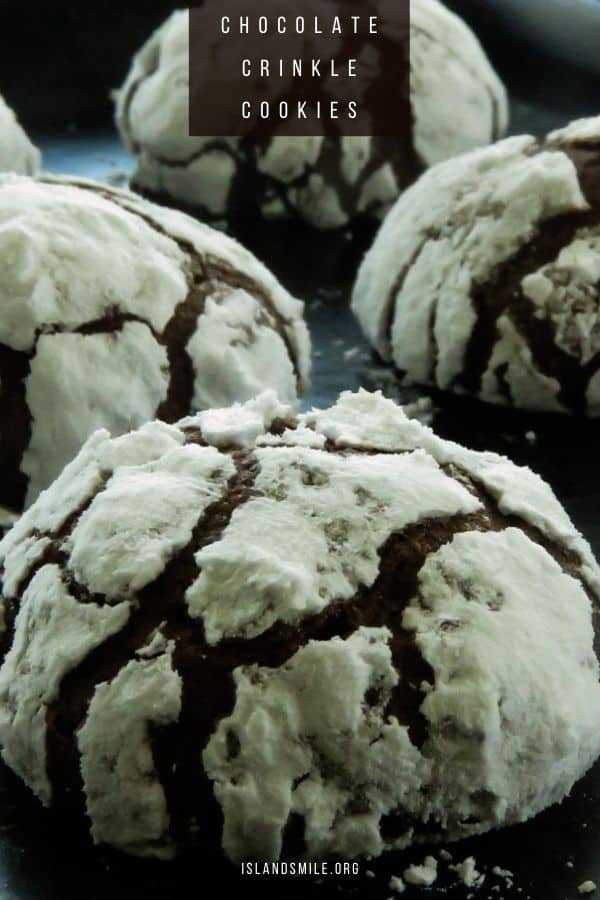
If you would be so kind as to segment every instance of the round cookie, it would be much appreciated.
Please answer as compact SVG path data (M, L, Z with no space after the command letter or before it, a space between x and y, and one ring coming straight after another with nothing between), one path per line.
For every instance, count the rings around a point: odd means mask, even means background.
M12 172L24 175L35 175L40 168L41 156L39 150L33 145L19 123L14 113L0 95L0 172Z
M93 839L142 856L172 857L178 850L224 851L230 859L273 859L287 854L369 856L416 842L456 839L529 818L564 797L600 753L600 683L593 636L600 592L600 572L593 555L544 481L496 454L473 452L439 438L380 394L343 394L334 407L295 418L268 393L239 407L206 411L172 426L156 421L115 440L100 430L0 543L4 653L0 674L0 742L3 758L41 800L77 820L86 810Z
M117 96L116 120L121 133L137 164L131 186L155 199L173 201L219 225L235 225L236 219L297 217L322 229L345 226L358 215L383 215L399 194L430 163L496 139L505 131L507 116L506 94L474 35L462 21L435 0L415 0L411 5L411 103L414 127L408 138L275 136L239 138L189 137L188 106L188 12L175 12L137 53L126 81ZM282 50L275 44L273 56ZM453 116L446 114L450 103Z
M353 308L377 353L409 381L474 395L491 403L506 404L537 410L600 416L600 118L583 119L549 135L541 144L530 136L514 137L435 166L400 198L381 228L359 271L353 295Z
M301 302L293 299L255 257L230 238L182 214L154 206L137 196L94 183L45 178L40 181L6 174L0 180L0 505L18 512L57 476L92 431L105 426L118 435L157 417L172 422L195 410L248 399L271 387L286 401L294 401L307 384L310 361L310 344Z
M436 0L410 0L410 26L411 104L413 115L413 143L421 170L427 167L477 147L486 145L502 137L508 125L508 102L505 88L493 69L476 36L462 19Z

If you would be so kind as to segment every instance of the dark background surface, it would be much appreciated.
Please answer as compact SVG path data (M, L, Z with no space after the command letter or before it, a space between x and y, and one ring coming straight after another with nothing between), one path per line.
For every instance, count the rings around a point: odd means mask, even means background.
M177 5L170 0L151 0L137 3L100 0L68 0L23 0L0 0L0 92L19 115L26 128L37 133L63 130L67 128L108 128L112 122L110 91L121 84L127 72L132 55L149 35Z
M132 168L112 128L112 109L108 92L123 81L133 52L174 6L166 1L138 4L25 3L3 0L0 39L0 89L42 146L47 170L120 181ZM264 898L346 897L385 900L390 897L389 878L409 864L422 862L426 850L416 849L361 865L359 877L315 879L241 878L238 871L217 860L190 860L173 866L128 860L113 853L91 850L84 834L44 813L10 773L0 769L0 900L118 900L210 898L221 892ZM379 386L398 399L413 400L416 393L399 392L392 379L371 360L367 347L349 313L348 298L355 269L372 236L373 229L322 235L287 225L257 227L251 222L242 237L276 272L289 288L305 299L315 347L313 387L304 405L332 403L341 389ZM578 884L590 877L600 884L600 766L596 766L561 806L554 807L531 822L450 847L456 861L473 854L487 880L475 896L484 900L517 898L537 900L575 900ZM550 482L576 522L600 554L600 432L598 423L490 408L464 400L435 396L434 426L443 435L478 448L496 449L542 473ZM511 92L512 131L540 134L579 116L600 113L600 78L535 50L515 32L499 27L486 0L455 0L448 4L466 16L475 27ZM451 885L457 878L442 864L443 875L430 895L465 898L470 891ZM516 873L513 888L490 871L495 865ZM423 892L408 889L402 897L423 897Z

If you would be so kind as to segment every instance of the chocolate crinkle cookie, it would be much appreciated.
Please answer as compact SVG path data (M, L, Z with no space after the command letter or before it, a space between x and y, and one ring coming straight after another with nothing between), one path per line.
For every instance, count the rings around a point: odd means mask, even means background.
M24 175L35 175L39 169L41 160L40 152L32 143L19 123L12 109L5 102L0 95L0 172L12 172Z
M508 102L505 88L493 69L477 38L464 21L437 0L410 0L410 40L411 104L413 116L413 142L420 170L424 168L479 146L487 145L503 136L508 124Z
M4 655L0 675L0 742L4 760L42 801L77 819L86 813L93 840L137 855L170 858L179 849L223 850L230 859L375 855L416 842L456 839L527 819L565 796L600 753L600 683L594 641L600 574L592 553L542 479L496 454L473 452L441 439L380 394L344 393L334 407L295 417L270 394L227 409L206 411L171 426L157 421L116 439L99 430L0 543Z
M190 137L188 111L189 75L188 11L174 13L135 56L129 75L117 96L116 124L138 164L131 185L155 199L173 201L221 226L235 225L236 219L260 216L268 219L299 218L321 229L343 227L359 215L383 216L400 193L426 166L457 153L488 143L504 134L507 120L506 93L473 34L463 21L435 0L413 0L411 7L411 103L413 123L406 138L272 135L268 137ZM281 44L272 43L271 56L281 55ZM398 135L408 123L397 121ZM318 4L312 4L316 13L322 12Z
M0 506L19 511L56 477L93 431L104 426L117 435L156 418L173 422L194 410L246 400L272 387L289 403L305 388L309 368L310 346L301 303L290 296L262 264L234 240L182 214L154 206L136 196L94 183L0 175Z
M378 354L397 369L401 379L475 396L491 402L537 410L600 416L600 117L576 121L540 143L530 136L515 137L433 167L399 200L384 223L359 272L354 292L353 308Z

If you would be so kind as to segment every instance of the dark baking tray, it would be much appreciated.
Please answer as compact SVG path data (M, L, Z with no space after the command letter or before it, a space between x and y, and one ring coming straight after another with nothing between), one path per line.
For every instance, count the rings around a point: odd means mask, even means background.
M0 766L0 900L110 900L211 898L219 891L265 898L343 897L385 900L393 894L388 879L425 856L426 848L387 855L380 861L360 862L358 876L314 878L243 877L237 869L219 860L190 859L173 865L133 860L109 851L92 849L85 835L43 811L13 775ZM372 225L324 236L292 225L260 226L252 222L240 236L306 304L315 350L312 387L304 406L333 403L340 390L380 386L396 399L411 401L420 394L415 391L399 391L373 359L347 307L355 269L373 234ZM472 896L488 900L530 897L534 900L564 900L578 897L577 885L588 878L600 882L600 768L598 764L575 788L570 798L527 823L449 847L456 861L473 854L479 870L487 873L484 886ZM488 408L467 400L434 396L434 427L443 435L473 447L495 449L537 470L549 481L579 527L600 555L600 423ZM451 5L472 20L512 92L512 131L542 134L576 116L600 112L600 81L555 61L499 30L481 0L455 0ZM66 113L53 117L38 99L24 119L34 128L36 122L54 130L37 135L48 171L123 182L132 168L107 120L106 86L119 82L124 70L124 59L149 27L136 20L112 80L104 74L94 81L99 106L91 111L89 96L82 116L77 116L78 103L64 79ZM443 874L428 895L465 898L471 891L453 884L445 865ZM490 871L496 866L515 872L513 888ZM13 95L26 103L26 93L13 70ZM424 897L424 891L409 889L401 897ZM6 74L6 58L0 61L0 78ZM153 11L157 22L163 15Z

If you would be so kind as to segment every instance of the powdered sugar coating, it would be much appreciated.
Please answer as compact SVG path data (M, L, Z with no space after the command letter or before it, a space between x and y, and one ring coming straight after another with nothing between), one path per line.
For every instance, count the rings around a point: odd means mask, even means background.
M426 815L456 838L506 822L522 821L569 793L579 766L588 769L600 750L598 734L600 685L590 626L591 602L579 583L564 573L550 555L514 527L499 533L470 532L458 535L428 559L419 574L419 593L404 614L404 626L415 631L418 645L435 672L435 682L423 701L422 710L429 723L428 757L433 760L433 789L429 792ZM567 703L558 700L566 678L573 687L573 699ZM560 768L553 764L560 757Z
M600 353L600 303L598 297L600 289L600 227L578 231L572 243L561 249L556 261L525 277L522 282L522 291L535 305L535 318L550 320L553 324L555 344L578 361L584 366Z
M39 169L41 161L41 156L39 151L32 143L19 123L13 111L0 95L0 172L12 172L25 175L35 175Z
M508 316L504 315L497 320L496 327L498 338L481 379L481 396L488 401L499 403L505 402L504 386L508 387L512 398L519 398L519 404L527 408L548 412L564 412L568 411L558 398L560 391L560 382L555 378L543 374L535 363L530 346Z
M220 826L207 799L213 792L224 816L222 847L231 858L277 858L286 848L289 825L299 816L308 857L373 855L417 841L453 839L524 819L564 797L600 752L599 673L593 646L592 606L600 599L600 572L589 548L543 480L498 455L471 451L442 439L380 394L344 393L334 407L296 416L271 393L226 410L208 410L173 425L155 422L115 439L99 431L0 543L5 640L10 648L0 669L0 739L5 759L46 803L56 788L80 790L68 754L57 756L55 720L70 747L81 768L93 839L140 855L171 856L178 837L197 819L202 841ZM45 748L52 748L54 765L47 771Z
M13 599L28 573L37 562L42 558L52 542L48 536L41 537L31 534L24 538L22 543L16 543L7 549L4 559L3 588L4 598ZM2 622L2 631L4 631L4 622ZM2 610L2 618L4 618L4 610Z
M588 768L600 752L598 664L593 651L589 599L576 581L564 574L552 558L515 528L499 533L464 533L429 558L419 575L419 593L403 617L435 674L435 683L427 692L421 709L429 724L429 739L420 753L409 739L407 729L381 715L396 677L387 646L386 629L359 629L350 639L310 643L280 669L236 669L236 706L231 717L221 721L203 756L225 815L224 846L230 858L278 858L285 824L292 813L304 815L307 854L338 852L345 858L360 854L378 855L385 847L378 825L381 816L398 809L410 821L421 820L435 835L440 828L454 839L507 822L523 821L569 792L581 766ZM577 704L557 702L566 679L577 686ZM363 698L376 685L380 700L372 707ZM350 797L361 797L360 815L352 816ZM412 836L409 830L387 847L407 844ZM530 584L540 587L532 598Z
M536 144L532 137L516 137L440 164L428 172L400 198L382 226L359 271L353 297L353 309L378 352L416 380L433 380L447 387L461 369L465 345L477 318L471 296L474 289L526 242L537 224L562 212L587 208L572 162L560 153L531 154ZM392 330L387 334L386 325L391 316Z
M258 140L249 152L239 137L197 137L189 135L188 108L188 11L176 11L148 40L133 60L131 69L117 97L116 120L124 141L138 162L133 183L142 191L169 196L181 203L195 207L208 219L225 226L235 202L235 187L240 180L246 180L245 203L252 193L257 213L267 218L298 216L319 229L341 228L359 213L385 214L414 172L402 171L400 141L393 149L373 137L273 136L265 143ZM413 142L419 165L424 166L491 141L505 132L507 121L506 93L474 35L463 21L435 0L419 0L411 5L411 101L414 119ZM325 88L335 97L335 79L330 79ZM451 120L445 114L450 97L453 109ZM313 2L315 15L322 11Z
M411 884L420 887L429 887L434 884L437 879L438 871L438 866L436 858L428 855L421 865L414 864L405 869L403 873L403 878L407 884ZM404 889L404 884L400 878L401 886L399 893L403 893Z
M277 418L286 419L294 413L291 406L281 403L274 391L266 391L254 399L242 404L238 403L229 408L219 409L210 409L183 421L180 425L193 427L198 425L207 442L216 447L252 447L268 430Z
M425 165L429 166L476 147L487 145L505 132L508 122L508 106L505 88L492 68L477 38L463 20L436 0L412 0L410 7L411 33L411 97L414 120L414 144L417 153ZM452 109L452 116L447 115L448 109Z
M202 449L194 444L176 448L159 459L139 466L119 467L82 515L64 547L69 553L69 564L78 581L92 593L105 595L108 601L131 596L160 575L168 561L189 542L194 527L206 508L224 494L235 469L230 459L213 448ZM119 508L119 519L112 519L112 511Z
M121 313L145 320L154 331L162 332L178 305L187 295L186 256L174 240L157 231L141 218L132 216L102 193L81 190L65 181L41 181L5 176L0 181L0 212L2 261L1 278L3 313L0 323L0 341L15 350L32 350L38 332L60 325L71 331L107 316L115 309ZM156 299L149 303L149 295Z
M546 411L598 414L594 377L600 367L599 308L600 258L598 194L594 179L593 156L597 151L600 119L581 120L554 134L541 147L530 137L515 137L435 166L401 197L385 221L357 276L352 305L361 325L380 355L407 380L474 394L487 401Z
M15 626L13 644L0 669L0 738L3 759L29 786L45 806L52 801L52 790L46 770L46 715L49 704L56 699L63 677L109 636L123 628L129 617L130 609L128 602L109 607L78 603L63 584L60 568L55 565L46 565L37 572L23 595Z
M187 346L188 354L196 360L193 405L195 409L218 408L229 402L234 395L241 401L248 400L260 393L268 382L277 384L281 397L294 398L297 387L293 362L287 354L281 352L281 338L276 330L276 323L259 301L245 290L238 289L225 298L208 297L204 313L198 318L197 327Z
M597 144L600 140L600 117L589 117L575 120L563 128L554 131L549 134L547 140L549 144L559 147L562 145L569 145L574 143L585 144Z
M86 442L78 454L63 470L60 475L39 497L36 503L23 513L2 542L4 553L8 554L33 535L42 534L54 535L58 533L72 514L85 506L102 487L108 477L120 466L139 466L157 459L184 443L184 437L179 429L157 421L148 423L135 432L112 439L105 430L95 431ZM6 560L4 566L7 572Z
M352 598L360 584L370 586L379 572L378 551L391 534L423 519L471 513L480 508L480 502L461 485L444 474L430 456L418 450L399 458L383 455L339 457L307 447L267 447L254 451L260 467L251 499L235 512L220 541L201 549L195 559L201 574L185 594L190 615L202 619L208 643L214 644L226 638L254 638L279 621L294 624L309 615L316 614L334 602Z
M129 662L110 683L101 683L96 688L88 710L87 718L77 735L81 758L81 768L86 796L87 812L92 824L92 837L96 843L109 843L131 854L169 859L175 854L169 834L170 818L167 809L165 795L155 768L148 730L177 722L181 709L181 679L172 667L172 644L161 652L145 659L143 649L139 654L142 658Z
M496 453L473 451L453 442L441 439L426 425L406 415L402 408L379 393L370 393L361 389L358 393L345 392L341 394L337 404L329 409L311 411L300 418L341 448L377 450L388 452L400 452L422 447L442 466L453 465L464 471L494 497L501 512L507 515L515 515L548 537L561 543L577 554L591 589L600 595L600 568L587 541L580 535L548 484L528 467L517 466L506 458Z
M385 705L399 677L391 662L387 629L360 629L346 641L336 638L326 642L311 642L279 669L236 669L236 706L231 716L220 723L204 753L203 761L224 811L223 847L234 861L243 857L275 859L280 855L283 829L291 811L305 817L307 855L337 853L347 858L360 854L380 855L384 847L378 828L380 817L398 806L410 805L419 786L428 778L430 765L410 743L406 729L384 716ZM241 749L232 759L227 754L227 733L235 734ZM378 702L369 708L364 697L370 689L378 691ZM350 807L359 789L363 807L353 814Z
M160 209L131 194L91 183L52 179L34 180L7 175L0 177L0 346L7 349L0 359L0 376L6 385L6 414L0 405L0 427L10 436L20 403L24 420L6 466L18 463L27 505L47 486L95 429L106 426L117 435L159 415L172 419L197 409L249 399L269 387L278 391L283 399L293 403L306 386L310 362L310 346L301 303L290 296L263 265L235 241L179 213Z
M31 416L31 440L22 457L21 469L29 478L27 504L58 476L65 462L73 458L85 437L100 427L108 425L114 433L124 433L143 420L151 420L167 395L169 384L169 364L166 348L158 344L148 325L140 322L128 322L116 333L90 334L50 334L39 337L26 382L26 400Z

